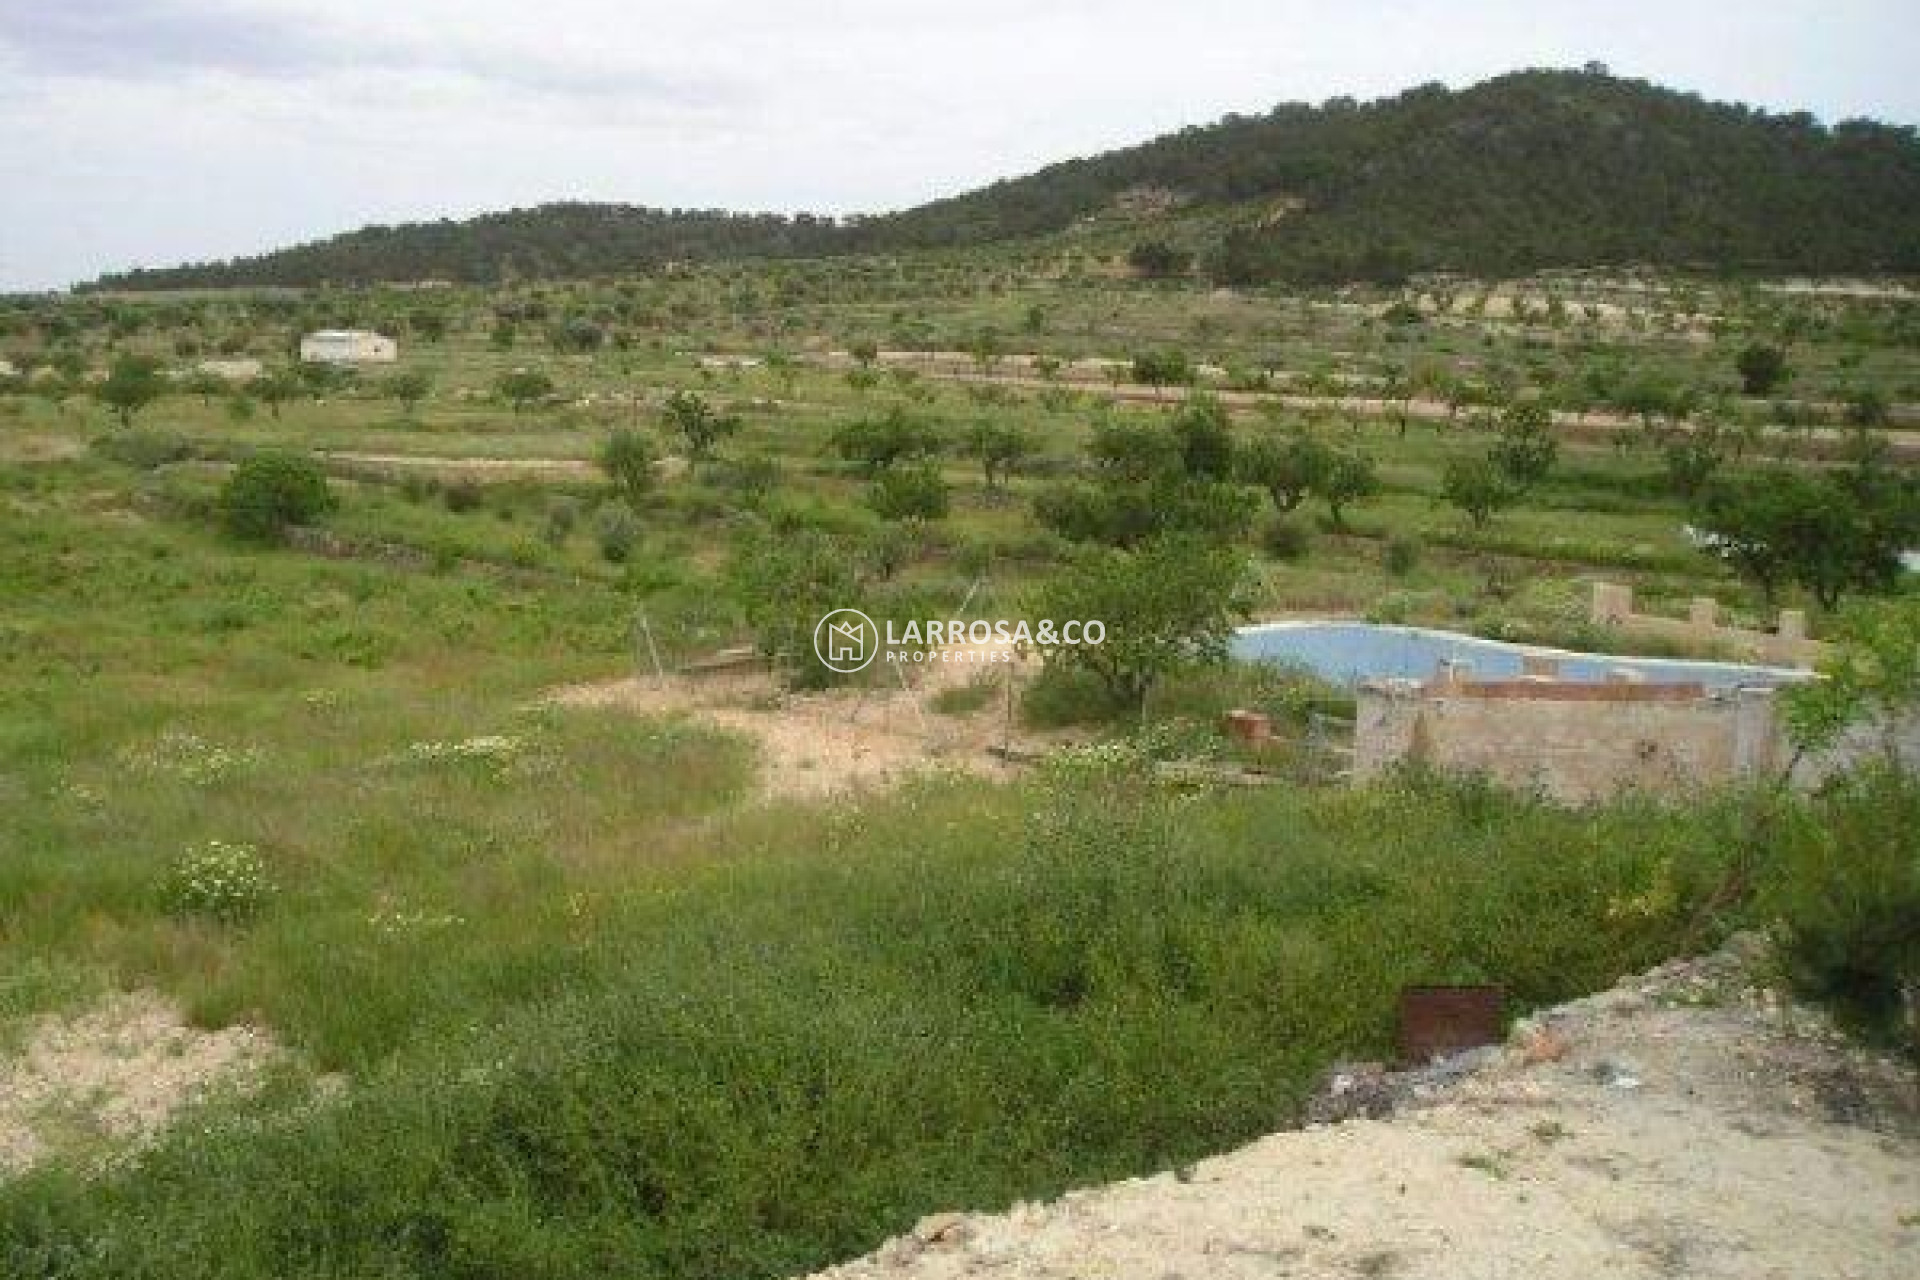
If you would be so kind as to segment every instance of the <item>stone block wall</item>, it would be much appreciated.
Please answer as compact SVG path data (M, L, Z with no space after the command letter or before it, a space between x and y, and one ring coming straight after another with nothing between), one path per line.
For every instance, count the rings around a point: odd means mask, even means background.
M1697 685L1565 682L1549 678L1484 683L1442 678L1430 683L1383 681L1363 685L1358 696L1353 774L1357 782L1378 777L1403 762L1418 763L1442 772L1480 774L1507 786L1538 789L1564 803L1589 803L1629 789L1674 793L1775 773L1785 764L1771 693L1761 688L1709 693Z
M1632 587L1598 581L1594 584L1589 619L1595 624L1627 632L1676 640L1708 650L1719 650L1740 659L1782 666L1810 667L1825 653L1825 646L1808 637L1806 615L1800 610L1781 610L1776 630L1770 632L1737 627L1724 623L1718 602L1708 597L1696 597L1689 603L1688 616L1683 620L1635 612Z

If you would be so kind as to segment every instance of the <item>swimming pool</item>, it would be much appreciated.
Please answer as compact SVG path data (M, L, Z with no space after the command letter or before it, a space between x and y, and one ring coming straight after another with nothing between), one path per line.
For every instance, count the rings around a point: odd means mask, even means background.
M1295 664L1334 684L1351 685L1372 678L1429 679L1442 659L1468 663L1472 679L1507 679L1521 676L1523 656L1533 655L1557 659L1562 680L1602 682L1612 670L1629 669L1651 683L1700 683L1708 687L1774 686L1807 678L1807 673L1791 669L1721 662L1589 654L1499 641L1434 629L1369 622L1269 622L1239 629L1229 650L1236 659Z

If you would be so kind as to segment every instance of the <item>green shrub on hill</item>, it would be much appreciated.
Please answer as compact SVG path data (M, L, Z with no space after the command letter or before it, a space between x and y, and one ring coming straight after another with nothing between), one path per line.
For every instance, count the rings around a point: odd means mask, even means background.
M310 458L284 454L264 454L251 457L238 464L218 495L217 506L223 526L232 535L243 540L261 542L279 541L290 526L311 524L335 508L336 502L321 466Z

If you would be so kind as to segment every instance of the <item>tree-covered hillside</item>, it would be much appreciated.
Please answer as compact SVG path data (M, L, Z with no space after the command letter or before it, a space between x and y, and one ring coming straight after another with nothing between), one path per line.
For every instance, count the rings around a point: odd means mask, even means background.
M375 227L249 259L105 277L100 285L123 288L344 283L440 278L471 281L631 272L674 260L827 254L986 244L1059 232L1141 190L1162 192L1183 208L1220 209L1226 221L1200 262L1216 278L1233 283L1390 279L1415 270L1449 269L1493 275L1554 266L1638 263L1768 271L1920 271L1920 145L1912 128L1851 121L1828 127L1803 114L1778 116L1590 71L1516 72L1458 92L1430 85L1371 103L1284 104L1261 116L1230 118L897 213L845 220L561 203L461 221Z
M646 270L671 261L763 256L819 256L841 251L844 235L831 219L703 210L664 210L625 205L568 202L482 215L471 219L374 226L254 257L105 276L99 286L126 290L198 287L347 285L435 279L479 284L516 279L571 278Z
M1912 131L1856 121L1825 129L1807 116L1770 116L1595 74L1514 75L1460 94L1425 88L1364 108L1324 110L1291 141L1245 147L1265 168L1240 171L1235 182L1270 184L1304 199L1303 214L1229 232L1213 265L1226 280L1335 280L1437 268L1500 275L1553 266L1634 262L1727 269L1821 271L1920 271L1920 147Z

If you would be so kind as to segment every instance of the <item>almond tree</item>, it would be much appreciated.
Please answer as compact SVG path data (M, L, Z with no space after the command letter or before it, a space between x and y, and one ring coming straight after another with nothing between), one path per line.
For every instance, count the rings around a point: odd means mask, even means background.
M165 382L156 361L144 356L122 355L113 362L106 378L95 387L94 395L116 415L122 427L130 426L134 416L164 392Z
M673 394L665 404L663 412L667 429L684 439L688 457L695 461L705 461L712 457L719 440L738 431L741 422L737 416L717 412L705 398L695 393L682 391Z

